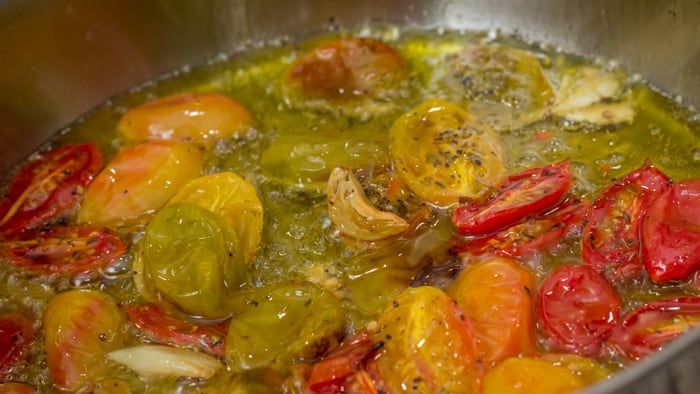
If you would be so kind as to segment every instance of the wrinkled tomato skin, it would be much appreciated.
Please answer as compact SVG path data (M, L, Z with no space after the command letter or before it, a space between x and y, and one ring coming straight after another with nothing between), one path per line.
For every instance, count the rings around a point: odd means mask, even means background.
M61 146L41 155L19 170L12 180L6 195L0 202L0 235L6 234L36 227L68 213L75 208L78 201L82 196L84 187L88 185L99 171L103 163L102 154L96 145L87 143Z
M561 203L571 187L572 183L572 173L569 160L560 162L541 167L530 168L519 173L508 177L497 193L496 197L484 204L470 204L461 206L456 209L452 220L461 234L468 235L481 235L488 234L508 226L519 222L529 216L539 214L555 207Z
M196 348L210 355L220 358L225 358L225 340L227 333L228 322L206 324L183 320L170 314L161 306L155 303L125 305L124 309L131 321L150 341L172 345L180 347Z
M585 215L590 207L589 200L577 201L567 199L554 211L540 216L529 218L523 222L499 231L491 235L466 241L455 241L458 243L457 250L461 253L481 254L490 253L504 257L523 257L553 249L557 243L571 234L581 234Z
M645 270L641 255L640 227L642 219L650 205L668 190L672 183L671 179L647 161L643 166L631 172L623 178L609 185L595 202L587 215L582 238L582 257L585 263L614 283L639 276Z
M604 278L588 266L579 265L577 266L564 266L552 272L544 281L539 289L536 304L536 313L538 317L538 327L544 338L546 346L555 351L569 352L587 356L597 355L600 350L600 343L607 337L618 321L622 305L619 296Z
M336 392L347 392L346 387L352 385L356 373L362 370L363 363L374 351L373 342L369 334L365 329L357 333L353 336L343 341L340 346L332 351L320 361L313 366L307 383L310 392L316 394Z
M684 280L700 268L700 179L681 180L653 202L647 212L642 223L642 246L644 266L653 282L663 282L673 280Z
M18 313L9 313L0 316L0 381L7 379L14 365L27 355L34 331L32 323L22 315Z
M9 238L0 244L0 255L6 258L15 265L36 272L47 275L54 274L69 274L85 272L95 272L126 253L127 245L112 231L105 228L90 226L70 226L66 227L57 227L47 230L31 230Z
M658 351L667 343L685 333L691 328L700 325L700 297L678 297L649 303L625 315L614 329L604 343L605 347L609 352L630 360L637 361Z

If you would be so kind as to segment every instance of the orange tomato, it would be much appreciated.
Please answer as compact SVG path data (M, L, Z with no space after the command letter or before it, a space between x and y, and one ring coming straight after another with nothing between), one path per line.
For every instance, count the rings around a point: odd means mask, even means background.
M95 179L88 189L78 212L78 221L92 223L104 223L116 220L133 218L159 209L164 206L171 197L189 181L199 176L202 165L202 158L199 149L192 145L173 141L152 141L137 145L120 153L106 167Z
M374 340L384 344L374 359L376 368L381 380L380 388L389 393L395 393L407 391L426 393L473 393L478 391L480 371L477 360L475 334L471 325L455 302L444 291L433 287L423 286L407 289L393 299L379 316L377 320L380 330L374 334Z
M252 117L248 110L236 101L228 97L210 93L186 93L161 98L151 101L131 109L121 118L117 125L118 132L128 141L167 140L189 141L205 144L213 143L218 139L232 137L250 127L252 123Z
M584 379L571 372L565 367L553 365L546 361L529 358L509 358L492 369L484 378L483 394L514 394L521 393L525 394L536 393L559 394L569 393L581 388L585 385Z
M534 290L533 276L513 260L502 258L493 258L462 271L455 282L451 285L448 291L474 326L482 358L487 365L522 354L533 354L536 350L534 337L535 327L532 309L533 301L531 294Z

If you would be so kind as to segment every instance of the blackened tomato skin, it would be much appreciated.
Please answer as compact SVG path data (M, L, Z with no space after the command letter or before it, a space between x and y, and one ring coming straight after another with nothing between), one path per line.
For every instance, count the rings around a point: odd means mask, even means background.
M20 169L13 179L4 198L0 202L0 235L19 231L44 224L71 211L82 196L83 190L93 179L103 164L102 154L95 144L86 143L61 146L43 154Z
M495 198L483 204L469 204L457 208L453 216L453 222L461 233L467 235L481 235L488 234L508 226L518 223L529 216L539 214L555 207L561 203L572 185L572 173L569 160L544 166L527 169L517 174L509 176L499 190Z
M642 223L642 246L644 266L653 282L663 282L671 280L684 280L700 268L700 179L681 180L675 184L651 204Z
M596 355L600 350L600 343L606 338L617 323L622 305L619 296L604 278L587 265L561 267L552 272L544 281L539 289L536 307L539 328L550 350L569 352L590 356Z
M585 263L605 276L609 282L618 282L636 277L643 273L643 265L641 255L640 224L649 206L663 194L672 184L672 180L647 161L643 166L631 172L623 178L609 185L595 202L587 215L582 238L582 257Z
M0 381L6 380L14 365L22 359L28 353L34 330L31 322L21 314L17 313L9 313L0 316Z

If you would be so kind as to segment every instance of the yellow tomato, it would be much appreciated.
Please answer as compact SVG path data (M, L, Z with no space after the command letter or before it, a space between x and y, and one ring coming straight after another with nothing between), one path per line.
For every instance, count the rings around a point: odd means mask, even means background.
M585 381L564 367L553 365L545 361L529 358L508 358L486 374L483 387L483 394L514 394L521 393L525 394L536 393L559 394L570 393L585 386Z
M234 231L238 239L238 245L245 261L249 261L254 255L261 239L263 220L263 206L256 193L254 186L247 180L232 172L223 172L197 178L190 181L171 198L168 205L182 202L196 205L218 214L229 224Z
M461 198L477 199L482 197L503 179L505 171L502 146L499 138L483 126L478 124L471 115L456 105L437 99L431 99L405 114L395 121L391 129L391 154L398 173L411 190L419 197L429 202L442 206L458 203Z
M171 141L151 141L133 147L122 152L111 161L89 186L78 212L79 222L103 223L121 219L127 219L160 209L181 188L189 181L200 175L202 159L199 149L189 144Z
M535 353L534 324L532 309L533 302L531 294L534 290L534 282L531 274L512 260L501 258L493 258L475 266L471 266L462 271L457 279L448 289L448 293L455 299L474 326L484 362L488 364L523 354Z
M146 103L131 109L122 117L117 125L118 132L126 139L130 141L159 140L173 140L202 143L212 143L218 139L232 137L250 127L253 119L247 109L237 102L225 96L208 93L187 93L160 98Z
M380 329L374 336L375 341L384 344L375 359L377 371L387 391L392 393L408 391L426 393L474 393L478 391L479 368L477 361L473 328L453 300L441 290L433 287L424 286L406 289L393 300L378 317L377 322Z

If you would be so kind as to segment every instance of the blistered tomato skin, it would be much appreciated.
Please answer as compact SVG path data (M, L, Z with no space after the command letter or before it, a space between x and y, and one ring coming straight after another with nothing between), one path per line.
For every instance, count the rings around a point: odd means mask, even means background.
M17 313L9 313L0 316L0 381L7 379L15 364L28 355L30 345L34 332L33 324L21 314Z
M643 166L631 172L625 177L610 184L595 202L587 215L582 237L582 257L585 263L604 275L610 282L619 282L639 276L644 270L640 230L641 223L651 205L660 198L672 183L671 179L647 161ZM662 218L662 213L654 213L654 220ZM659 246L651 242L654 249Z
M402 67L404 59L393 48L381 41L370 38L349 37L337 39L320 45L296 61L290 68L285 78L285 83L304 95L317 98L338 99L351 99L376 93L375 89L395 77Z
M78 221L88 223L105 223L132 218L160 209L182 187L189 181L200 175L202 164L202 155L198 148L190 144L172 141L152 141L137 145L120 153L100 173L89 187L78 212Z
M473 324L480 350L484 353L479 355L486 365L523 354L533 354L536 350L535 341L533 308L534 283L532 275L513 260L502 258L493 258L466 268L448 288L448 292L461 308L465 315Z
M40 154L38 158L30 162L19 171L13 179L4 198L0 202L0 235L20 231L38 226L71 212L83 194L83 190L93 179L99 171L103 163L101 151L93 144L76 144L62 146L45 153Z
M600 350L600 344L617 324L622 305L618 295L605 279L588 266L581 265L577 266L564 266L555 270L541 284L536 302L536 310L540 332L544 335L546 344L551 350L569 352L590 356L597 355Z
M234 137L238 134L246 131L252 125L252 116L245 107L229 97L210 93L187 93L164 97L150 101L131 109L122 117L117 125L117 132L127 140L139 142L150 140L171 140L196 143L210 146L219 139Z
M45 275L56 274L96 273L108 264L126 253L127 246L114 232L108 229L94 226L66 226L56 227L46 230L30 230L8 238L4 242L0 242L0 256L6 257L13 264Z
M483 204L470 204L458 207L453 216L453 221L461 233L467 235L479 235L488 234L502 228L519 222L531 215L537 215L555 207L562 202L572 185L572 173L569 162L567 160L546 166L531 168L514 175L509 176L499 188L496 197Z
M644 266L653 282L663 282L673 280L684 280L700 268L700 179L680 180L653 202L647 212L642 223L642 246Z
M480 199L502 182L505 173L502 143L497 136L477 123L473 117L458 106L439 99L431 99L408 112L395 121L390 131L391 141L390 149L393 162L400 177L417 196L426 201L441 206L449 206L457 203L462 199Z
M317 394L333 392L349 392L354 382L361 378L356 374L365 372L363 368L365 361L375 353L374 344L370 335L366 330L362 330L351 337L343 341L340 346L332 351L320 361L314 364L307 382L307 386L311 392ZM368 384L372 387L375 385L369 380Z
M376 368L382 382L382 390L393 393L408 391L427 393L447 392L452 393L478 393L480 373L476 336L473 326L456 303L443 291L433 287L424 286L407 289L397 296L376 319L380 330L374 334L374 341L383 344L374 360Z
M48 367L54 387L60 390L76 391L89 381L98 378L105 373L105 356L108 352L120 348L124 342L125 317L111 298L104 293L93 290L71 290L55 296L48 305L44 315L45 341Z

